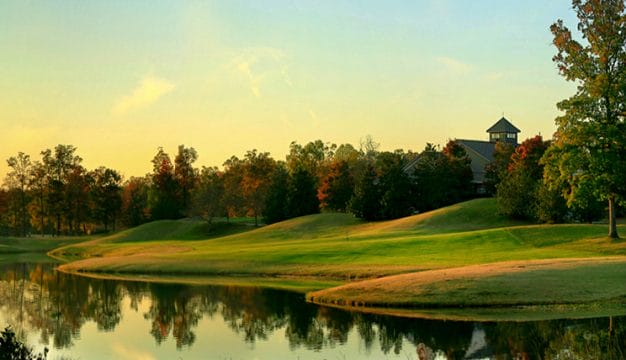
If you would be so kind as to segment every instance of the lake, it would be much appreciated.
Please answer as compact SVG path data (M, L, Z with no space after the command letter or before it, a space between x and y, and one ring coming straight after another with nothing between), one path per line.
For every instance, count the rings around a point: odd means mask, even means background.
M419 359L556 359L623 359L626 352L626 317L526 322L483 322L427 320L357 313L305 303L304 294L263 288L230 286L201 286L104 280L69 275L54 271L54 264L35 264L14 263L0 265L0 327L11 325L20 337L40 351L45 345L51 350L48 359L213 359Z

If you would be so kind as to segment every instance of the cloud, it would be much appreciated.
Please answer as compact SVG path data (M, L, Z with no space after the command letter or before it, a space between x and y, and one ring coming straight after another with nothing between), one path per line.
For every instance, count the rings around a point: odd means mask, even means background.
M280 49L269 47L255 47L242 50L232 61L232 67L240 74L246 78L251 93L256 97L261 97L262 94L261 89L262 85L272 80L279 80L291 88L293 85L288 73L288 66L286 60L286 55L284 51Z
M441 64L445 66L448 70L459 74L463 74L467 73L473 69L471 65L458 60L453 58L442 56L435 59Z
M159 78L150 75L143 78L140 84L135 89L132 94L121 98L113 107L113 113L119 115L125 114L131 111L147 107L157 101L166 94L174 90L175 85L164 79Z

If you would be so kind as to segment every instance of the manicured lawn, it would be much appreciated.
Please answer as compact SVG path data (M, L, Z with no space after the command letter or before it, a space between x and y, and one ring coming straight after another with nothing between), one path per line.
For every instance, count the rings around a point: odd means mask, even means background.
M307 216L256 229L246 224L225 224L209 229L204 222L187 220L154 222L107 237L62 247L51 252L52 256L70 262L60 267L64 270L132 275L147 274L154 276L231 276L236 275L313 277L346 282L367 279L371 281L322 291L310 295L315 302L396 306L492 306L501 305L573 303L613 300L626 295L623 282L626 271L626 242L612 241L606 237L607 225L536 225L512 221L496 215L494 199L478 199L430 212L392 221L366 223L346 214L331 213ZM404 273L407 281L399 282L393 278L375 279ZM476 271L476 265L500 270L496 273ZM591 260L571 262L571 258Z
M606 225L525 225L495 216L495 206L492 199L479 199L431 212L393 221L366 223L346 214L322 214L303 217L256 229L232 234L206 232L205 223L186 220L154 222L108 237L80 244L67 246L52 252L53 256L69 260L80 260L63 266L68 270L104 271L139 273L294 275L327 276L346 279L372 277L416 271L515 260L626 255L626 244L612 243L604 237Z

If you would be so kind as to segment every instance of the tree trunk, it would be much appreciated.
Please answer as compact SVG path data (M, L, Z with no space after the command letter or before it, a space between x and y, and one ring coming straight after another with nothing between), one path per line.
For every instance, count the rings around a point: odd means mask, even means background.
M610 195L609 200L609 237L613 239L618 239L619 237L617 230L616 217L615 201L615 197Z

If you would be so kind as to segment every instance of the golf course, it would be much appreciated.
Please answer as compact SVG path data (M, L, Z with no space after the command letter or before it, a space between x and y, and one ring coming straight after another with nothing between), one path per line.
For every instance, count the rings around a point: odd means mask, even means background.
M438 308L611 303L626 297L626 242L606 237L606 224L539 225L514 221L497 215L495 199L476 199L429 212L391 221L365 222L347 214L329 213L306 216L263 227L255 227L243 222L231 221L211 224L196 220L157 221L111 235L68 244L50 251L49 255L65 263L58 268L63 271L101 277L166 281L173 278L194 281L208 277L255 283L269 282L307 293L308 301L339 306L353 306L411 308Z

